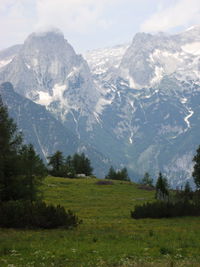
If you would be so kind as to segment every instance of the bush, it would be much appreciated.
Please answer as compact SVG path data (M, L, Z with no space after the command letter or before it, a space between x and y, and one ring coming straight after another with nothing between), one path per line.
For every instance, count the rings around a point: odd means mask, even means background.
M131 217L135 219L146 218L163 218L163 217L167 218L171 217L190 216L200 216L200 206L196 204L189 202L179 202L173 203L161 201L157 201L157 202L150 203L146 203L140 206L136 206L134 211L131 211Z
M66 212L64 208L59 205L58 206L48 205L44 202L18 201L11 201L7 202L0 202L0 226L10 228L42 228L46 229L57 228L62 227L67 229L75 227L81 222L74 213L70 210Z
M113 185L113 182L108 180L100 180L95 183L98 185Z

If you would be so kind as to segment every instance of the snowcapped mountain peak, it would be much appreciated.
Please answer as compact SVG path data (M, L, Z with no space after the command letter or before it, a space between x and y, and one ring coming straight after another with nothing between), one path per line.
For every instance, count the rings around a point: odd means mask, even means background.
M120 64L122 58L126 50L129 46L129 44L121 44L123 45L118 45L113 47L109 47L100 49L96 49L91 51L88 51L84 56L86 59L88 63L93 74L95 74L100 75L105 73L110 70L108 69L118 68Z
M96 105L98 97L98 92L93 81L88 65L81 55L76 54L73 48L65 39L62 33L57 29L43 31L29 35L20 49L11 62L4 67L0 73L0 82L10 81L14 85L15 91L37 103L45 106L53 112L57 118L61 118L64 122L68 113L72 110L79 111L83 115L91 116Z
M186 31L178 34L173 35L161 34L137 33L133 39L131 46L127 50L122 59L119 70L119 75L125 80L126 80L130 87L137 89L148 88L157 85L165 75L173 75L180 80L183 80L190 78L200 82L200 76L198 64L200 53L200 26L195 26Z

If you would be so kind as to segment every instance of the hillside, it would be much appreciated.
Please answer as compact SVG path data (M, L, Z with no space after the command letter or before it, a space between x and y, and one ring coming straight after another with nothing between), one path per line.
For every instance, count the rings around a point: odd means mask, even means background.
M192 218L187 217L183 218L152 220L154 219L135 220L131 219L130 212L136 204L142 203L148 200L153 200L154 192L139 189L137 184L126 182L116 181L111 185L97 185L97 179L74 179L56 178L48 177L45 181L43 187L45 200L49 203L59 204L63 205L66 209L72 209L84 222L76 229L67 231L62 229L54 230L10 230L0 229L0 266L65 266L69 267L90 266L163 266L198 266L200 245L199 243L200 233L199 223L200 219L196 217Z

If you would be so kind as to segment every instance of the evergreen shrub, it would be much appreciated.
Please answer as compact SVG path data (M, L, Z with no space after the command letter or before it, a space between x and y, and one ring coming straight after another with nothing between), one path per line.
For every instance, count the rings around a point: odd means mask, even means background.
M55 228L59 228L61 227L67 229L75 227L81 222L75 214L70 210L66 212L64 208L59 205L55 206L51 205L47 205L45 202L39 201L35 202L27 201L21 201L20 200L16 201L0 202L0 227L13 228L29 228L33 229L38 228L48 229Z

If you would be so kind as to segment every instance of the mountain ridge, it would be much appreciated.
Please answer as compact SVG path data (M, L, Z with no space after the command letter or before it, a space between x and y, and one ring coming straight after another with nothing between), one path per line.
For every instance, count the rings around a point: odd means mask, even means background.
M0 81L3 82L7 80L14 81L14 85L20 84L20 88L15 87L18 92L39 104L43 104L52 115L65 127L71 130L78 140L92 147L105 158L106 165L102 165L103 160L99 163L99 167L105 175L108 164L119 167L127 166L132 178L139 179L147 170L154 178L161 170L169 179L171 184L175 186L191 178L193 153L198 144L197 134L199 130L198 124L200 111L198 104L198 98L200 101L200 40L199 36L200 30L199 26L175 35L160 33L155 35L144 33L136 34L131 44L89 52L85 55L85 59L81 56L76 54L60 32L34 34L30 35L11 62L0 69Z

